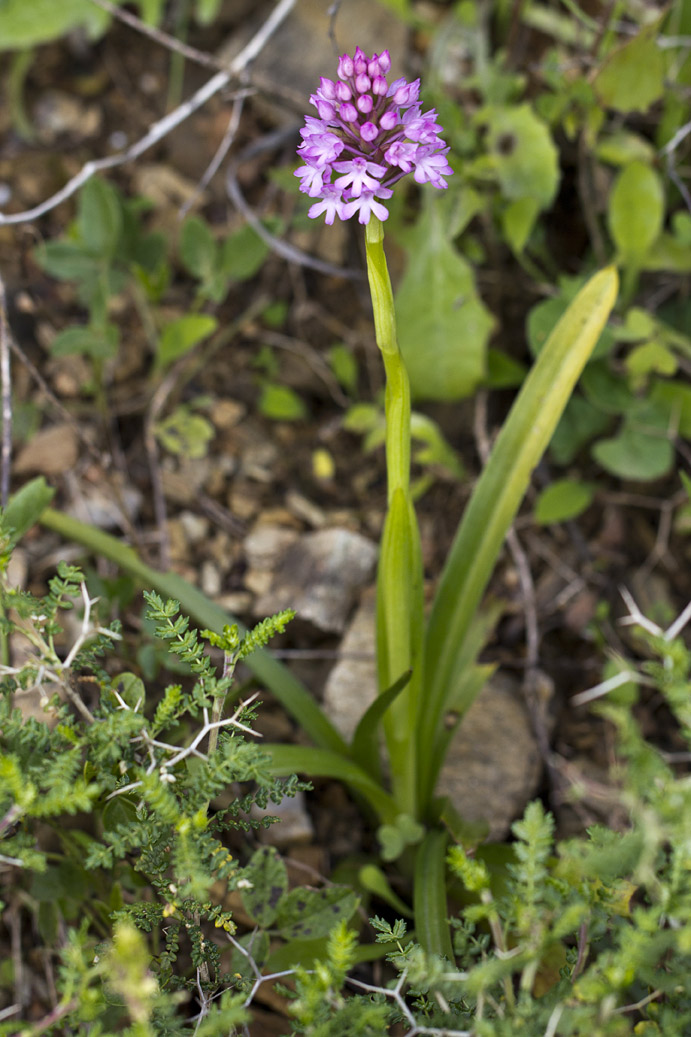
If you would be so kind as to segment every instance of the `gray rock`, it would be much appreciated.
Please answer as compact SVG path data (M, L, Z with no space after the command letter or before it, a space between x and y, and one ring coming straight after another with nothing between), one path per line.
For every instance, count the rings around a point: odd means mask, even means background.
M448 795L462 817L469 821L488 821L489 827L488 840L499 840L506 836L512 822L522 811L535 792L540 779L541 763L539 750L521 693L520 684L507 674L495 673L466 714L454 737L437 786L437 794Z
M340 632L344 630L348 616L362 589L371 581L376 563L377 547L362 535L343 528L330 528L303 535L296 539L291 531L283 530L290 535L284 538L285 550L271 560L275 565L270 585L255 601L254 615L264 616L288 607L293 608L300 618L310 621L324 631ZM255 550L255 566L257 557L256 540L252 545ZM250 572L246 581L248 586L252 586ZM266 553L262 565L267 565Z
M498 673L493 676L468 711L452 741L437 787L438 795L447 795L462 817L469 821L486 821L489 826L488 839L497 840L506 837L512 822L522 811L535 792L540 778L541 764L539 752L519 683L506 674ZM361 717L376 695L376 670L374 628L375 604L371 598L362 602L346 633L341 647L345 657L336 664L328 678L324 696L324 710L345 739L350 739Z
M283 848L298 843L307 843L311 841L314 835L314 828L305 807L304 793L298 791L294 797L285 797L277 804L270 802L265 809L254 804L251 809L251 816L256 819L270 816L279 817L280 823L271 825L265 829L260 829L258 834L260 841L278 848Z
M368 54L388 49L392 55L392 78L405 74L404 61L408 31L402 20L384 6L367 0L343 0L339 5L332 5L326 0L298 0L292 13L272 36L253 65L253 70L265 81L273 82L279 90L283 88L307 98L317 87L321 76L335 79L337 59L329 34L332 24L332 6L339 7L333 25L338 51L352 53L358 44ZM222 59L227 60L235 55L246 42L246 36L237 31L221 50ZM246 34L255 31L256 26L246 24ZM260 17L266 18L263 9Z
M329 674L324 691L323 707L329 718L344 738L350 741L361 717L376 696L376 667L375 648L373 636L376 604L374 594L368 594L364 598L347 629L340 647L341 657Z

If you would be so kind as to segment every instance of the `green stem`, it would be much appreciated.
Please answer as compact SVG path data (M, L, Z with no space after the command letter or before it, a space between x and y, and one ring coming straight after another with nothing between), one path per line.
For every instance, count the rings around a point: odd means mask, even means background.
M376 340L383 357L386 377L386 450L388 501L390 507L394 491L400 487L408 496L410 485L410 388L408 376L398 345L396 334L394 299L383 246L383 224L373 216L366 226L366 251L368 276L372 300Z
M393 793L400 810L416 818L420 810L415 745L422 686L422 637L423 625L422 570L419 534L410 487L410 389L408 376L396 339L394 300L383 247L383 227L379 220L372 218L366 228L366 254L377 344L382 354L386 377L385 411L386 415L387 512L382 538L378 575L377 606L377 656L380 693L393 686L406 671L413 673L406 688L386 712L383 721L391 770Z

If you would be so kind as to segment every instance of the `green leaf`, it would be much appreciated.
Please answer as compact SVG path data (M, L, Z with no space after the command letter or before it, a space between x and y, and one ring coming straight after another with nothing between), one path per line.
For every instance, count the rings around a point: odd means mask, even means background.
M582 376L580 385L588 400L604 413L612 415L623 414L638 407L638 399L631 391L625 379L614 373L605 361L597 361L588 365Z
M649 163L654 162L656 153L654 147L644 137L626 130L617 130L607 136L602 137L595 147L595 154L602 161L617 166L624 166L636 159Z
M593 456L606 471L622 479L641 481L651 481L667 475L671 470L674 459L674 451L672 443L665 438L626 425L617 436L600 441L593 446L592 451Z
M615 268L610 267L596 274L581 290L555 328L522 387L496 441L487 464L474 489L446 561L428 623L425 664L426 700L418 731L419 758L424 759L434 752L438 729L443 723L445 702L459 682L459 667L466 641L507 532L520 505L534 469L547 446L576 383L609 316L617 296L618 280Z
M574 395L569 401L550 442L550 452L555 462L563 466L569 464L588 442L607 431L611 422L611 417L582 396Z
M678 381L660 381L653 386L650 396L652 402L664 408L668 417L668 421L685 439L691 439L691 388L688 384Z
M393 890L385 874L379 867L370 863L362 867L358 873L358 880L362 887L393 908L398 917L413 918L413 913L408 906Z
M327 355L329 364L334 375L342 387L353 396L357 392L358 370L358 365L351 349L342 342L329 348Z
M527 368L521 363L500 350L490 347L487 354L488 362L488 370L484 385L489 389L511 388L519 386L527 375Z
M454 961L447 917L446 886L446 872L445 863L447 836L444 831L432 830L427 835L417 853L416 858L414 882L414 911L416 935L421 946L429 953L446 957L450 962Z
M286 868L275 849L271 847L262 847L253 854L248 863L246 870L247 879L251 884L251 888L242 888L242 899L245 909L260 926L265 927L270 926L276 917L278 908L288 889L288 878Z
M471 394L484 376L486 367L486 346L495 321L478 296L472 268L447 239L445 226L435 202L429 200L413 232L407 268L396 295L396 315L400 348L409 374L412 394L417 399L453 401Z
M376 780L379 776L379 724L386 711L410 681L411 673L407 671L389 688L379 694L367 709L359 721L352 739L351 752L353 762L372 775Z
M36 257L39 264L46 273L61 280L88 281L94 279L95 267L94 257L82 245L69 241L51 241L36 250Z
M393 821L400 811L392 797L362 769L349 759L346 754L305 746L294 746L270 744L262 746L272 756L267 771L276 776L289 776L295 773L300 773L316 777L327 777L344 782L366 798L383 822Z
M503 211L501 217L503 234L514 253L520 255L524 248L532 231L539 214L539 202L533 197L523 197L511 202Z
M121 672L112 680L111 692L117 691L118 695L131 709L142 713L146 699L146 688L141 678L135 674L130 672Z
M314 939L327 936L341 920L348 921L357 908L359 902L357 896L351 889L341 886L331 886L323 889L313 890L298 888L293 890L280 900L275 925L283 939L288 940Z
M610 195L608 209L608 223L611 235L617 249L624 262L640 264L648 251L658 238L663 227L665 202L662 183L657 173L646 162L634 161L626 166L618 176Z
M186 405L182 404L175 409L172 414L162 421L156 424L154 431L162 446L171 453L193 459L198 459L206 456L208 445L213 438L216 431L213 425L203 416L195 413Z
M571 291L572 285L562 286L561 294L555 297L544 300L536 304L529 312L526 323L526 333L530 350L534 357L538 356L557 322L565 312L576 293ZM607 325L603 331L590 358L591 362L596 359L609 355L614 346L614 335Z
M540 493L536 502L534 513L535 521L541 525L547 525L568 520L582 513L591 504L594 494L593 487L583 482L567 479L563 479L554 482Z
M196 0L196 10L195 8L196 20L202 25L208 25L215 19L220 9L221 4L221 0Z
M258 405L261 413L272 420L292 421L305 419L307 415L307 409L304 403L297 393L288 386L272 383L264 383Z
M594 80L595 93L604 105L624 113L635 111L644 112L664 94L665 56L655 40L660 26L660 18L653 23L647 26L635 37L613 51L604 62Z
M183 224L180 234L179 246L180 258L187 271L195 277L204 281L211 277L219 265L220 251L207 222L197 216L188 218Z
M119 344L119 332L117 326L113 324L108 324L103 329L89 326L83 327L71 327L58 334L50 345L51 353L56 356L75 355L83 355L102 360L111 359L116 356Z
M398 859L407 847L418 844L426 833L423 825L416 821L407 814L399 814L393 823L381 825L377 831L377 837L381 847L382 860L391 861Z
M138 4L140 9L140 16L145 23L151 25L156 25L160 24L165 4L165 0L138 0Z
M33 47L57 38L80 26L84 28L91 38L95 38L106 30L110 16L87 0L33 0L29 3L24 0L3 0L0 4L0 51Z
M4 511L4 518L7 526L14 531L13 542L15 543L34 525L53 499L55 490L48 486L44 478L40 476L32 480L11 496Z
M504 196L513 201L531 199L539 209L545 209L551 204L556 194L560 178L557 147L553 143L547 124L537 116L529 105L490 107L485 115L488 127L487 144L493 168Z
M650 341L637 346L626 357L625 364L633 390L638 391L644 388L648 381L648 376L654 373L669 377L676 373L678 365L677 358L671 350L660 341Z
M193 348L217 329L219 321L211 315L197 314L190 314L172 321L163 328L158 345L156 359L156 365L159 370L164 369Z
M221 246L221 269L224 275L231 280L244 281L254 276L262 266L270 250L268 245L260 238L252 227L246 225L226 239Z
M115 254L123 227L123 216L121 204L117 193L113 187L105 181L95 177L89 180L81 191L78 204L77 227L81 241L92 255L109 259Z

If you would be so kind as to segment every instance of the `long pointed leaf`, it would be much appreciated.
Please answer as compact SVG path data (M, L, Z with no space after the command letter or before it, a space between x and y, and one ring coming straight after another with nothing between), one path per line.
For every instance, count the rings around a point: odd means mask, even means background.
M436 731L443 719L444 703L456 680L458 657L506 536L529 483L532 472L546 448L573 389L595 345L616 300L618 281L616 270L612 266L596 274L577 295L553 331L524 384L501 431L486 466L473 492L446 563L431 612L426 641L427 707L422 717L421 754L433 753Z
M428 832L418 850L416 857L414 884L414 911L416 931L419 943L427 952L444 956L453 963L454 959L449 929L446 893L446 869L445 858L447 838L446 832L437 829Z
M272 760L269 766L269 771L276 776L288 776L295 773L301 773L309 776L331 778L345 783L358 793L365 797L383 823L392 823L399 812L393 797L371 779L369 775L354 763L340 754L324 749L303 746L269 744L261 746L271 754Z
M407 671L389 688L376 697L359 721L352 740L350 753L352 760L377 781L381 771L379 760L379 747L378 738L380 721L389 707L408 684L411 676L411 671Z
M202 627L220 631L227 624L236 624L243 634L246 629L242 623L206 597L200 590L176 574L159 572L146 565L134 550L105 532L48 507L40 516L40 524L112 561L144 587L154 589L164 596L178 600L183 611ZM349 752L347 745L319 708L307 689L286 667L265 650L258 650L245 659L245 664L281 703L316 744L347 756Z

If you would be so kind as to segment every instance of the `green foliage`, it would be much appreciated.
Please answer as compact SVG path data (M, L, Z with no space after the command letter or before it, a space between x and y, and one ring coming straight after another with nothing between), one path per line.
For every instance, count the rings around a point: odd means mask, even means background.
M574 480L562 479L554 482L538 496L535 506L535 519L538 524L545 525L568 520L575 517L586 509L593 500L593 488L588 484Z
M110 22L110 16L88 0L60 0L59 4L51 0L31 0L30 5L21 0L3 0L0 4L0 50L9 50L33 47L59 38L69 32L80 28L85 30L91 38L96 38L105 32ZM138 0L139 14L148 24L158 24L163 13L164 0ZM195 0L196 18L203 24L209 24L217 14L220 6L219 0ZM122 0L114 0L117 5Z
M224 300L233 281L245 281L254 276L262 266L269 252L268 246L249 225L226 237L223 241L217 241L208 224L199 216L187 218L181 229L179 244L180 258L186 270L199 282L199 298L219 303Z
M691 1025L691 1005L687 979L691 949L691 887L688 864L688 836L691 814L688 777L644 739L627 703L609 701L597 708L616 726L618 749L617 785L611 786L629 820L623 832L594 826L584 835L556 843L553 818L539 802L532 803L514 826L509 865L499 872L457 845L448 850L448 866L465 890L460 911L452 918L453 958L445 960L423 950L401 919L393 923L376 917L370 921L395 977L382 985L346 979L356 960L356 946L342 922L332 935L326 957L315 962L311 975L298 968L294 1011L298 1033L336 1035L335 1012L351 1034L394 1033L402 1022L408 1032L462 1034L475 1037L511 1037L521 1033L568 1037L596 1033L602 1037L654 1034L683 1037ZM663 696L685 741L691 745L691 653L678 637L682 619L667 630L637 629L642 657L637 667L654 681L656 693ZM376 1031L370 1015L378 1010Z
M147 592L148 615L169 654L183 664L189 677L155 695L138 676L110 663L121 635L118 624L101 624L80 570L61 561L41 600L9 586L3 573L0 586L4 638L10 633L27 645L21 664L0 666L0 860L14 870L42 938L62 949L59 1018L64 1026L86 1023L138 1035L187 1033L181 1008L201 983L210 999L218 988L226 992L210 1005L203 1032L222 1033L245 1019L244 1000L227 989L221 956L236 925L223 903L232 890L253 887L266 896L259 859L244 863L228 851L227 832L263 827L272 820L253 821L249 812L254 801L263 808L298 789L294 778L282 783L269 776L267 755L248 737L255 712L250 705L240 705L230 717L223 713L236 662L264 644L291 619L290 610L268 620L244 635L205 632L206 639L231 653L219 678L200 634L192 628L176 602ZM296 911L296 889L279 900L276 934L293 940L302 926L324 936L339 916L350 917L357 903L349 889L305 890L306 912ZM81 615L71 645L65 642L64 613L80 607ZM38 716L23 709L24 695L38 691ZM220 809L208 809L218 796L243 785ZM15 503L9 517L25 511Z
M478 294L472 268L452 244L439 201L429 197L420 218L404 240L410 257L396 297L396 306L399 342L410 377L413 397L425 399L451 400L471 394L485 376L487 343L494 321Z

